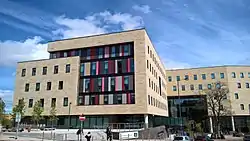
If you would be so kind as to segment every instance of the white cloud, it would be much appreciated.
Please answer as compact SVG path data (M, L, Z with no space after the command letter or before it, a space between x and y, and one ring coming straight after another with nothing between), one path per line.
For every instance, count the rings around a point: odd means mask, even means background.
M10 112L12 109L12 105L13 95L13 91L9 90L1 90L0 88L0 98L2 98L5 103L6 107L5 111L6 110L8 112Z
M137 11L143 12L144 13L148 13L153 12L149 9L151 8L147 5L143 5L139 6L140 5L134 5L132 8Z
M8 66L15 65L19 61L24 61L28 60L41 59L48 58L49 56L49 54L47 52L47 44L44 44L40 43L42 40L42 38L38 36L35 37L27 39L24 41L14 41L10 40L4 41L0 41L0 65Z

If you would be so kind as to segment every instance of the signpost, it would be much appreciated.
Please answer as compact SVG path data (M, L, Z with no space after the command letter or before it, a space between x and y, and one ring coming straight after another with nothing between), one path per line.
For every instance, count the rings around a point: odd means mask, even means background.
M21 115L18 111L18 113L16 113L15 122L17 123L16 132L16 140L18 136L19 124L21 120Z
M83 114L79 116L79 120L81 121L81 130L80 137L80 141L82 141L82 136L83 124L83 120L84 122L86 118Z

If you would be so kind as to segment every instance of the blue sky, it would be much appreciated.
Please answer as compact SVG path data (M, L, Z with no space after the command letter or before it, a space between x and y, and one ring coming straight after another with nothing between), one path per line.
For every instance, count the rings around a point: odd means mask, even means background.
M117 31L127 30L145 27L166 67L170 69L173 68L179 68L198 67L216 65L249 65L250 59L250 1L248 0L149 0L108 0L44 0L0 0L0 96L7 102L7 110L10 111L12 103L12 97L14 88L15 72L16 62L21 61L35 59L48 58L48 54L46 53L47 41L59 39Z

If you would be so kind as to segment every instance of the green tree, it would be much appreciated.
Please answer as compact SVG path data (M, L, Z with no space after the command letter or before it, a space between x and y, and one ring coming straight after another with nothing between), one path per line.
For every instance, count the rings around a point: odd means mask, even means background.
M5 112L5 105L4 101L0 98L0 122L2 122Z
M15 118L16 114L16 113L20 113L22 118L24 116L25 108L25 103L24 98L21 99L19 99L18 104L13 107L12 114L12 118Z
M34 123L34 124L38 125L39 121L43 119L42 114L44 110L42 106L41 107L41 103L39 99L38 101L36 101L33 107L32 116L32 120Z
M49 120L51 121L52 128L54 127L54 123L58 120L56 113L57 115L57 112L55 104L53 104L50 110Z
M204 92L206 95L207 105L209 116L211 116L213 118L214 122L213 124L215 128L215 132L217 136L220 134L221 130L221 117L224 116L230 116L232 112L231 109L231 102L229 98L227 97L229 93L229 89L228 88L224 83L220 82L216 82L211 85L211 88L204 90Z
M3 127L10 128L12 127L12 120L6 117L3 117L1 123Z

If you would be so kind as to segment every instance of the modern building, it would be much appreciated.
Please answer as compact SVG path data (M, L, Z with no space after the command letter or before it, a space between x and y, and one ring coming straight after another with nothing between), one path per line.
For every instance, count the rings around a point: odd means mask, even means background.
M168 116L168 112L166 80L166 71L145 29L139 29L128 31L83 37L54 41L48 43L48 51L50 55L49 59L20 62L17 65L16 79L13 105L17 104L19 99L24 98L26 104L25 115L23 122L29 123L32 115L33 106L36 101L40 100L41 105L44 109L43 115L45 120L43 122L49 124L48 118L52 106L56 105L57 114L59 119L57 123L59 128L66 128L71 127L76 128L80 126L79 115L83 114L87 117L83 124L84 128L95 128L95 126L101 126L105 124L120 123L143 123L147 127L162 121Z
M237 130L241 130L246 127L250 128L250 97L249 99L250 89L249 85L250 81L250 66L220 66L216 67L193 68L189 69L168 70L166 71L167 81L167 90L169 110L169 117L180 117L180 115L186 119L206 122L206 124L210 124L210 128L212 123L211 117L208 121L208 114L206 104L204 104L204 95L201 95L200 91L204 89L209 89L213 86L210 84L220 81L227 85L229 89L229 93L227 97L230 102L232 109L232 116L227 117L223 117L223 122L222 127L230 130L231 131Z

